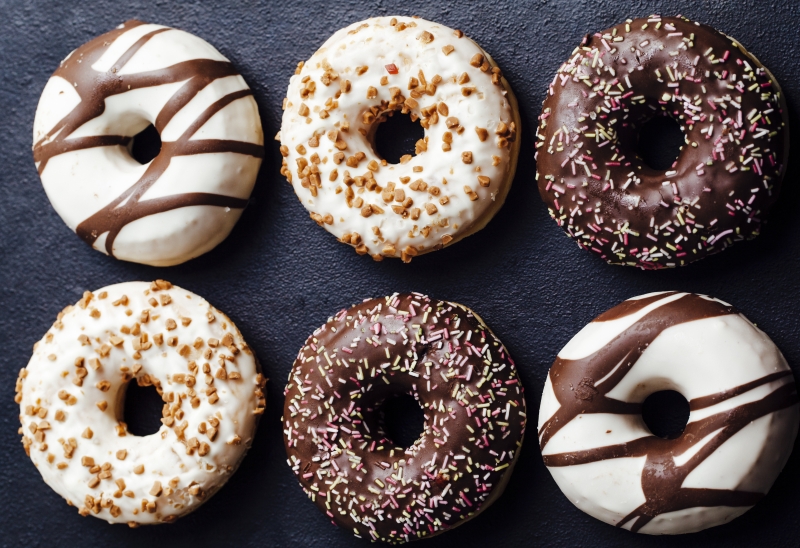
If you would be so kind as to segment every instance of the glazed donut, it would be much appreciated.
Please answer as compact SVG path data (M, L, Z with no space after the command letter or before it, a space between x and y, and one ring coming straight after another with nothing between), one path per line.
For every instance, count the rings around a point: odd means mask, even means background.
M226 483L245 455L265 406L264 383L256 358L231 320L198 296L161 280L149 284L142 282L123 283L86 293L76 305L65 308L46 335L34 346L33 357L17 378L16 401L20 406L21 435L24 448L48 485L86 516L93 514L111 523L150 524L172 521L194 510ZM164 402L160 431L148 436L130 435L122 415L127 383L135 379L139 385L154 385Z
M539 189L553 219L583 248L592 251L610 263L656 269L684 265L729 247L734 242L753 238L761 232L762 219L778 195L788 155L789 133L786 102L775 77L737 42L708 26L680 18L652 16L627 22L587 37L560 68L548 89L537 135L537 177ZM681 126L686 142L672 167L665 172L648 167L636 153L639 128L656 115L670 116Z
M247 85L228 60L204 40L177 29L130 21L76 49L63 61L44 88L34 119L34 161L49 199L66 224L95 249L124 260L159 266L179 264L209 251L227 237L248 201L263 157L263 137L257 106ZM152 123L162 139L161 152L144 166L131 157L132 138Z
M706 296L665 291L633 298L606 312L585 327L562 349L549 372L539 413L538 430L544 461L560 489L579 509L611 525L647 534L675 534L692 532L725 523L746 512L766 494L787 461L798 430L799 411L797 391L791 370L773 341L730 305ZM675 439L662 439L651 434L641 417L642 402L654 391L677 390L689 401L690 417L683 433Z
M423 19L403 17L381 17L358 22L334 33L306 63L300 63L289 84L280 134L283 172L313 220L361 254L370 254L375 260L397 256L407 263L414 256L445 247L483 228L501 207L513 180L519 148L517 134L520 124L516 100L500 70L488 54L461 32ZM398 164L389 164L376 153L373 146L378 125L396 112L408 114L424 128L425 137L416 143L416 156L403 156Z
M526 422L524 394L513 361L503 346L477 315L461 305L431 299L416 293L369 300L337 314L310 336L296 358L287 387L283 419L288 462L307 494L334 523L370 540L399 543L435 535L475 517L500 497L518 457ZM379 412L383 400L402 393L413 395L425 413L425 428L419 439L409 448L399 447L386 436Z

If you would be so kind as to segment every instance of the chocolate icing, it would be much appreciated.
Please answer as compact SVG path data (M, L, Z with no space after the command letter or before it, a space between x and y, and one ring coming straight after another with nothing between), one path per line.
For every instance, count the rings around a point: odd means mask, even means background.
M598 447L582 451L545 455L543 460L548 467L568 466L626 457L647 457L640 483L647 501L617 523L618 528L632 521L631 531L637 532L658 515L694 507L713 506L753 506L765 493L734 490L681 487L686 477L726 441L754 420L799 403L795 382L789 382L780 386L762 399L744 404L689 423L681 436L674 439L664 439L651 435L620 444ZM659 307L644 316L600 350L582 359L572 360L557 358L548 374L560 408L538 429L542 451L559 430L581 414L599 413L620 414L641 414L641 403L620 401L606 396L622 380L653 341L667 328L686 322L737 313L733 307L696 295L689 294ZM702 409L792 374L790 369L774 373L726 391L689 400L691 410ZM664 298L670 294L661 294L656 297L626 302L601 316L605 320L630 314L630 306L645 300ZM684 464L679 467L672 457L683 454L710 434L722 429ZM585 384L591 387L591 394L581 388Z
M284 414L284 437L289 463L307 494L336 523L369 539L396 543L434 535L472 518L489 505L501 493L522 443L526 419L523 392L513 362L502 345L478 318L460 305L433 300L416 293L366 301L336 315L306 341L296 360L287 386ZM401 393L411 394L425 410L425 431L411 447L403 449L387 439L379 417L380 404L388 397Z
M87 122L103 114L107 98L127 91L177 82L186 82L167 102L154 121L154 126L160 134L172 118L204 88L216 79L238 74L230 62L208 59L189 60L158 70L122 75L118 73L141 47L156 35L172 29L162 28L147 33L126 50L107 72L101 73L90 68L122 34L145 23L131 20L117 28L86 43L71 54L54 73L52 77L61 77L74 85L82 101L33 146L33 153L39 174L43 172L51 158L72 151L96 147L113 146L127 147L132 136L110 135L70 138L71 134ZM249 200L210 193L182 193L143 201L142 197L166 170L174 156L230 152L263 158L264 152L261 145L241 141L213 139L189 140L215 114L234 100L253 95L249 89L229 93L211 105L174 141L163 141L160 153L148 166L141 178L110 203L76 226L76 233L91 246L103 233L108 233L105 243L106 252L112 256L114 239L126 225L140 218L183 207L202 205L243 209Z
M625 264L650 269L683 265L726 248L734 242L755 237L761 231L761 218L777 197L787 153L789 131L784 99L775 79L735 41L710 27L681 18L652 16L646 19L635 19L587 37L556 74L543 105L537 137L537 178L541 195L556 222L583 248L594 252L611 264ZM669 115L679 123L687 141L672 168L665 173L648 167L636 154L638 129L655 115Z

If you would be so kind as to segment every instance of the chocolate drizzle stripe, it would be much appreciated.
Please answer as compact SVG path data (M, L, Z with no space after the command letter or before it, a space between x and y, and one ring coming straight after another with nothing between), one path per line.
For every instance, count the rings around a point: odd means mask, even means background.
M154 125L159 132L203 89L217 79L238 74L230 62L207 59L188 60L162 69L125 75L118 73L151 38L170 29L157 29L142 36L120 56L109 71L101 73L90 68L123 33L144 23L131 20L122 26L85 44L66 59L54 74L73 84L81 99L80 103L34 145L34 157L41 175L51 158L60 154L89 148L111 146L128 146L131 136L108 135L69 139L72 133L89 121L103 114L106 98L133 90L179 82L187 81L167 102L156 117ZM153 186L168 168L173 157L199 154L236 153L263 159L263 145L236 140L191 138L211 117L236 100L252 96L252 90L243 89L224 96L206 108L174 142L164 141L159 155L149 164L141 178L119 196L76 226L76 233L91 245L104 233L108 233L105 243L105 251L113 256L113 243L120 231L131 222L146 216L194 205L207 205L240 209L246 206L248 200L210 193L186 193L141 201L147 190Z
M593 322L604 322L611 321L635 314L650 305L657 302L662 299L677 294L675 291L669 291L643 298L628 300L598 316Z
M649 435L624 443L571 452L543 455L547 467L558 467L585 464L618 458L646 457L640 485L647 501L617 523L618 528L632 521L631 531L638 531L658 515L690 508L708 506L753 506L764 493L735 490L681 487L686 477L730 438L757 419L798 404L797 388L794 382L787 382L761 398L689 423L681 436L675 439L664 439ZM601 350L585 358L574 360L557 358L550 372L553 393L561 406L540 428L540 444L542 451L558 431L580 415L594 413L623 414L638 414L642 404L621 402L606 396L620 382L653 341L669 327L692 321L737 313L733 307L697 295L687 294L650 312L615 338ZM716 394L693 399L690 404L692 410L706 408L792 374L788 370L767 375L759 379ZM614 309L600 317L622 317L632 313L632 302L623 303L621 312ZM702 443L702 447L683 464L678 466L674 459ZM595 383L594 378L603 378L603 383Z
M56 141L42 145L33 151L34 160L38 163L46 164L48 160L55 156L74 151L99 147L118 146L127 147L131 140L129 137L114 135L100 135L98 136L89 136L70 139L66 141ZM40 175L44 167L40 167L39 171Z
M705 408L710 407L718 403L745 393L759 386L778 380L787 376L791 375L791 371L787 370L771 374L764 377L723 392L716 394L693 399L689 402L691 411L699 410Z

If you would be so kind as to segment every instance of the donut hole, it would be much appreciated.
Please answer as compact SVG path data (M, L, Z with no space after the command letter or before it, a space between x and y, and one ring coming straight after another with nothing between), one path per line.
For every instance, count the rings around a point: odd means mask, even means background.
M675 439L682 434L689 420L690 408L688 401L679 392L672 390L664 390L652 394L646 398L642 405L642 417L647 427L655 436L665 439Z
M162 142L159 133L151 123L143 130L134 136L131 141L130 148L130 153L133 158L141 164L146 164L152 161L161 152Z
M407 155L414 156L417 141L424 138L424 130L417 120L413 120L409 115L388 111L380 122L375 124L374 134L371 139L374 152L390 164L398 164L403 156Z
M380 424L385 435L398 447L407 448L413 445L421 436L424 430L424 413L420 405L412 396L405 394L401 394L388 397L380 406Z
M162 409L164 404L161 397L154 386L141 386L135 382L130 382L127 387L123 388L124 394L124 401L122 407L122 415L121 420L127 424L128 433L137 436L146 436L157 433L161 427Z
M654 116L644 123L638 132L638 146L637 153L645 164L656 171L667 171L673 167L685 142L685 136L677 121L667 114Z

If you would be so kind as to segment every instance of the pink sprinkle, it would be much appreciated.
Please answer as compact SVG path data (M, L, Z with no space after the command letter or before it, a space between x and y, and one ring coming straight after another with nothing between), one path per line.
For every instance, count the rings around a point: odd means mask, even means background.
M341 347L341 350L346 353L351 354L353 353L349 348L345 347Z

